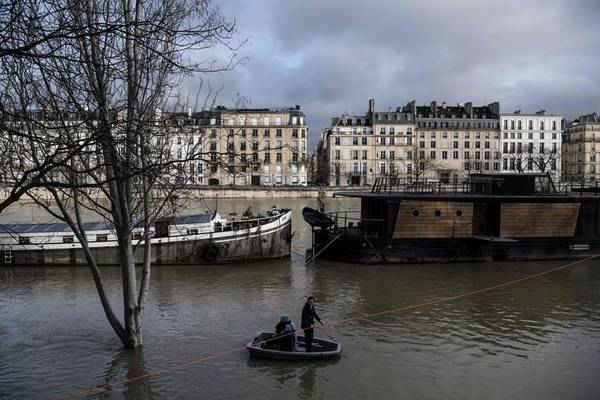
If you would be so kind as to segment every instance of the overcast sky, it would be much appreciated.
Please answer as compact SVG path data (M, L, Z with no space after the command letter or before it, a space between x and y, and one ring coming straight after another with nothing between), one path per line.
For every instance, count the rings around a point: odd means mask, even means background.
M571 117L600 110L600 0L512 0L508 1L462 0L442 1L362 0L221 0L221 9L225 15L237 21L238 39L248 39L240 53L247 61L219 78L224 86L219 102L231 106L236 92L248 98L250 107L273 107L300 104L305 111L311 128L311 148L316 142L322 129L328 126L332 116L342 113L365 113L369 97L375 97L376 110L386 110L414 99L420 104L445 101L450 104L469 101L479 105L500 100L502 112L511 112L517 108L531 112L541 109Z

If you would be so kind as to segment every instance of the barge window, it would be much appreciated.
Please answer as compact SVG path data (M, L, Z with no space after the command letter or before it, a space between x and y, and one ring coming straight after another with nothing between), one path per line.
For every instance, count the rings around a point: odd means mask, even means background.
M73 243L74 241L74 237L72 236L63 236L62 238L62 242L65 243Z
M19 244L30 244L31 242L29 237L25 237L21 236L19 238Z
M188 235L197 235L198 233L198 229L188 229L187 232Z
M435 216L438 217L442 216L441 215L441 210L436 210L435 212Z
M109 239L108 238L106 234L100 234L96 235L96 241L99 242L105 242Z
M415 209L414 211L413 209L412 215L416 217L417 216L419 215L419 211Z
M457 209L456 214L458 217L462 216L463 212L462 214L462 210L458 210Z

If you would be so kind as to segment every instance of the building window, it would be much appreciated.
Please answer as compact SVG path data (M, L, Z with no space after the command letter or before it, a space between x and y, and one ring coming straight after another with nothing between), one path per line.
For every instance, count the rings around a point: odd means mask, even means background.
M435 151L431 151L430 153L430 157L431 159L435 159L436 157L436 153Z
M395 151L391 151L390 150L389 155L390 160L394 160L395 158Z
M353 145L358 145L358 137L353 137Z
M365 160L367 159L367 150L363 150L362 153L362 159Z
M380 154L380 159L385 159L386 157L385 151L381 151Z
M335 150L335 160L340 160L340 150Z
M447 158L448 160L448 152L446 151L442 151L442 159L446 160Z
M281 137L282 135L282 129L278 128L277 130L276 128L276 137Z
M453 151L453 159L458 159L459 157L459 152L457 151Z
M276 153L276 161L277 163L281 163L282 161L282 153Z
M434 139L433 141L430 142L430 146L431 148L435 148L436 147L436 143Z
M470 148L470 143L469 141L465 141L464 144L464 148Z
M336 136L334 140L335 145L340 145L340 137L338 136Z
M533 129L533 122L534 121L530 120L528 122L528 129L531 130Z

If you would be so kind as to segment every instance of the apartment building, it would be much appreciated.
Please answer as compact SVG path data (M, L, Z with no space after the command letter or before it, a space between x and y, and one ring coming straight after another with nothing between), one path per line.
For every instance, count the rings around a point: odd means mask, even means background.
M187 170L182 172L176 179L185 183L203 185L259 185L263 186L282 185L307 185L307 162L308 128L305 116L299 106L283 109L256 108L250 109L229 109L221 106L211 110L194 113L170 113L163 116L170 138L177 142L172 148L176 159L185 159L188 152L192 152L206 154L196 163L186 163Z
M299 106L282 109L257 108L253 109L229 109L221 106L214 109L197 112L156 112L150 131L152 147L158 162L165 164L165 177L173 183L192 185L307 185L307 160L308 128L304 113ZM27 119L40 121L40 126L45 125L45 134L52 135L66 129L76 130L85 136L85 125L83 121L93 119L94 115L79 115L69 112L68 121L60 123L58 117L39 111L32 111ZM125 115L124 110L114 110L115 121L122 121ZM0 180L10 182L13 178L0 171ZM13 148L21 142L15 142ZM93 157L93 151L88 154ZM90 158L89 163L95 162Z
M524 172L550 173L554 182L559 182L561 178L561 147L563 128L563 117L553 114L548 114L543 110L530 114L522 113L518 110L513 113L500 114L502 160L502 172Z
M496 172L500 170L500 104L496 102L481 106L475 106L470 102L453 106L447 105L444 101L440 104L433 100L430 105L416 106L414 101L405 106L405 110L414 114L417 126L417 137L415 145L416 169L414 176L437 180L443 183L457 183L465 181L471 173L484 172Z
M411 115L398 109L394 111L382 112L376 112L374 99L370 99L367 113L363 115L343 115L332 118L331 127L323 132L318 151L320 179L328 182L331 186L372 185L377 177L384 176L405 174L412 163L408 158L407 150L412 144L412 137L415 125Z
M372 184L377 177L386 176L400 177L415 181L426 179L449 183L463 182L471 172L487 172L500 171L501 162L500 143L500 106L498 102L482 106L473 106L470 102L453 106L433 101L429 105L419 106L413 101L404 106L385 112L375 111L374 100L370 99L368 112L364 115L344 115L333 118L331 127L324 132L319 148L320 158L327 158L328 162L320 161L319 166L326 164L329 185L342 186Z
M585 184L597 184L600 180L600 157L597 156L600 151L600 116L595 111L594 113L580 116L566 126L563 137L562 146L562 173L563 181L570 182L575 182Z

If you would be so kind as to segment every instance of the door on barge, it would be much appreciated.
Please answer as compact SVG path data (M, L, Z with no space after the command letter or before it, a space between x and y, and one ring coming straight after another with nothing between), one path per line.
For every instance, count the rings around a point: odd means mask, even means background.
M496 202L480 202L474 204L473 211L473 235L489 236L494 237L498 237L500 233L500 204Z

